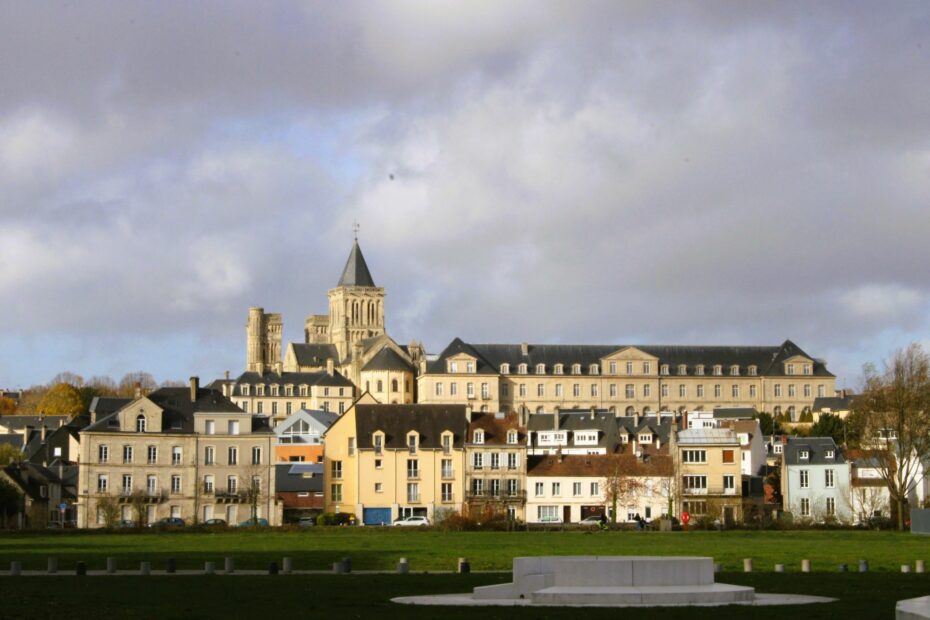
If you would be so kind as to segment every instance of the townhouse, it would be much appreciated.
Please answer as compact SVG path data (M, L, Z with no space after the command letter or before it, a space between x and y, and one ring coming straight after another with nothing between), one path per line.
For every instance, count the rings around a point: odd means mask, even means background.
M338 417L335 413L319 410L307 410L301 409L274 427L274 432L276 436L275 457L276 461L316 463L322 463L323 457L323 449L322 436Z
M850 466L831 437L790 437L785 445L782 463L782 490L784 509L792 514L796 520L818 522L834 520L846 523L853 522L853 512L850 490Z
M520 417L514 413L471 413L465 443L466 460L465 483L465 510L467 514L478 518L494 515L503 515L510 520L525 520L526 447L527 435L526 429L520 422Z
M734 430L727 428L692 428L676 431L674 436L678 485L680 485L680 495L678 514L686 512L693 517L702 517L721 520L725 523L732 523L742 517L742 476L739 438Z
M434 519L437 511L462 512L463 506L465 470L465 439L468 422L468 409L465 405L376 404L367 394L343 414L324 434L325 507L327 512L354 514L357 520L367 525L389 524L400 517L423 516Z
M267 519L273 526L281 523L280 506L274 498L274 435L266 418L246 413L219 391L200 387L197 377L191 377L190 388L161 388L144 397L140 395L112 413L96 417L81 433L77 513L78 527L99 527L113 524L117 520L130 520L142 526L167 517L180 518L190 523L219 517L231 524L254 517Z

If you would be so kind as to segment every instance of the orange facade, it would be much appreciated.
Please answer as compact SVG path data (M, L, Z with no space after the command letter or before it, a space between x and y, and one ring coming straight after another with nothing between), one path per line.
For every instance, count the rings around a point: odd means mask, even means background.
M323 461L323 448L322 444L301 444L297 445L277 445L275 448L275 457L278 462L298 462L315 463Z

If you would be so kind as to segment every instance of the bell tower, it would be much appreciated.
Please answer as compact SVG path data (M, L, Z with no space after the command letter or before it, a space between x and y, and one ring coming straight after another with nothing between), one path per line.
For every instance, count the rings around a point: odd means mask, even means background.
M375 285L361 250L356 235L349 257L337 286L328 292L329 306L329 339L337 348L341 360L345 360L352 350L352 344L363 339L379 336L385 334L384 311L384 289Z

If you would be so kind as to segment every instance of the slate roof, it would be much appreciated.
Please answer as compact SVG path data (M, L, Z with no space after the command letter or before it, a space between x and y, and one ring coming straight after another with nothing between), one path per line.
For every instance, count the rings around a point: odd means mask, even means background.
M244 413L239 407L220 392L209 388L198 388L196 401L192 401L190 387L165 387L152 392L145 397L163 409L162 420L162 429L158 432L185 434L194 433L194 414L203 413ZM84 429L84 431L111 432L117 431L117 428L109 424L111 419L115 419L117 411L107 416L100 418L93 424ZM267 419L252 415L253 424L252 432L271 432ZM134 427L130 432L135 432Z
M529 376L534 374L536 364L545 364L547 375L552 375L555 364L563 364L565 376L570 376L571 365L581 364L581 375L588 375L592 364L600 364L602 359L631 346L659 359L658 364L669 364L669 376L679 375L679 365L685 364L687 376L694 375L696 365L704 365L704 374L711 377L714 364L723 366L723 376L728 375L730 366L739 365L741 376L746 376L748 366L756 366L758 375L785 376L784 361L798 354L813 359L812 376L833 376L822 361L813 358L788 339L779 346L605 345L562 345L544 344L528 345L527 356L522 355L522 344L469 344L456 337L428 367L428 373L446 373L446 359L460 353L466 353L478 359L476 370L477 374L498 373L502 364L510 364L510 374L515 374L520 363L527 363Z
M10 464L3 470L25 494L36 500L47 501L47 497L41 497L40 487L55 484L62 484L61 493L64 499L75 499L77 466L67 466L62 468L63 478L59 477L52 469L28 462Z
M24 436L19 433L12 433L10 434L0 434L0 445L7 444L11 445L16 448L22 450L23 446L23 442Z
M553 430L554 421L553 416L559 416L558 429L570 432L592 430L598 430L598 440L597 447L604 448L609 452L615 451L620 441L615 414L610 413L592 412L588 410L583 413L568 413L548 414L542 413L529 415L527 419L527 431L542 432ZM570 436L566 447L573 447L573 440Z
M247 384L253 387L257 385L276 385L280 386L291 385L297 386L304 385L313 386L317 385L334 387L353 387L353 383L335 370L332 376L325 372L286 372L279 374L272 372L268 372L262 375L256 372L245 372L236 379L233 394L237 396L242 396L240 385ZM254 390L249 394L254 396ZM285 395L281 392L281 396Z
M753 407L718 407L713 410L713 417L717 419L752 419L758 417L758 411Z
M103 397L97 396L93 398L89 407L88 411L92 414L96 413L98 419L104 415L108 415L117 411L133 400L130 398Z
M784 449L783 457L785 465L816 465L845 464L846 462L841 450L837 446L833 438L829 437L789 437ZM799 459L800 450L806 450L810 453L808 459ZM830 459L826 458L827 450L833 450L834 458Z
M52 416L40 415L9 415L0 417L0 425L12 430L23 430L26 426L39 427L45 425L48 429L55 428L66 423L70 420L68 416L60 416L56 415Z
M389 347L385 347L369 360L362 369L364 371L399 371L414 372L414 367L406 362L398 353Z
M326 365L328 359L334 360L334 363L338 363L339 357L336 345L330 344L296 343L291 343L298 365L302 366L321 367Z
M419 435L419 447L426 449L441 449L441 434L446 431L453 432L453 448L462 448L467 425L466 405L399 404L393 405L355 404L356 433L359 449L373 448L372 434L379 430L385 433L384 449L406 449L407 434L411 431L416 431Z
M376 287L364 258L357 240L355 240L346 264L337 286L340 287Z
M837 411L848 411L852 408L856 395L850 395L843 397L839 396L829 397L818 397L813 401L812 411L821 411L824 409L829 409L834 412Z
M632 453L618 455L563 455L527 456L527 476L578 477L606 477L614 474L619 468L630 475L646 476L651 475L666 476L672 472L672 462L668 456L654 456L647 462L638 461Z
M275 492L309 492L314 493L323 491L324 472L322 464L296 463L280 463L275 465Z
M670 438L670 434L674 425L670 419L663 421L654 416L640 416L638 422L634 416L622 416L616 418L619 433L625 433L629 436L637 436L641 430L648 429L657 435L662 445L665 446L669 443Z
M682 445L739 445L739 441L735 432L730 429L703 428L699 429L687 429L678 431L677 438L677 444Z

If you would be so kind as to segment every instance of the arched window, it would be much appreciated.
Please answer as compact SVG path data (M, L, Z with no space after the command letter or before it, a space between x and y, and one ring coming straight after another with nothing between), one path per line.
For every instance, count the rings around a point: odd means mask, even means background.
M136 419L136 431L141 433L146 431L146 419L144 414L139 414Z
M626 416L631 416L633 415L635 411L633 407L632 406L628 406L625 411Z
M398 382L396 378L391 380L391 391L393 392L397 392L398 390Z

